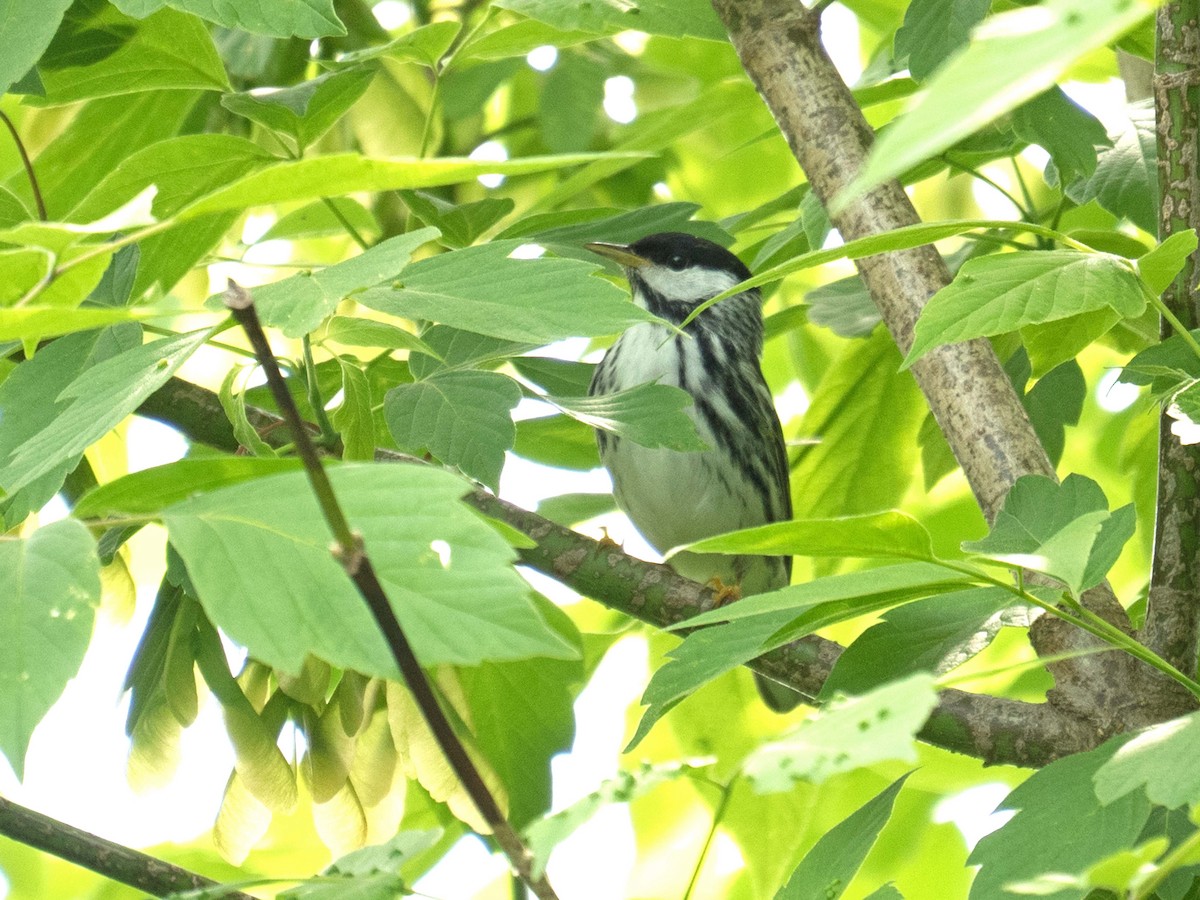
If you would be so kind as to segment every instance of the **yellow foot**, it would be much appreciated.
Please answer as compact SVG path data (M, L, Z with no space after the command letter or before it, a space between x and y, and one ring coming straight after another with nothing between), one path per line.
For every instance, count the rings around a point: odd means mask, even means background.
M607 527L601 526L602 535L598 543L603 547L611 547L619 550L623 550L623 546L609 536Z
M740 586L736 584L730 585L725 585L719 577L715 576L705 583L717 593L714 606L719 607L742 598Z

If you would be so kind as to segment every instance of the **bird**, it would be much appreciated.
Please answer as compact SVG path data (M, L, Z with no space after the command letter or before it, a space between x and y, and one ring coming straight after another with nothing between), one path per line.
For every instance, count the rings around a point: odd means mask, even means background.
M760 365L764 336L760 291L747 289L707 308L684 327L684 320L702 303L752 276L739 257L715 242L684 232L653 233L631 243L589 242L585 248L622 266L635 304L682 330L682 334L655 321L633 324L616 339L594 371L588 395L603 396L654 381L686 390L693 402L688 411L707 450L688 452L642 446L601 429L595 432L601 461L610 473L617 504L658 553L725 532L792 519L788 461L782 428ZM684 577L714 586L722 595L745 596L778 589L791 583L791 556L734 556L683 551L671 555L668 563ZM766 705L784 713L802 700L797 692L755 674Z

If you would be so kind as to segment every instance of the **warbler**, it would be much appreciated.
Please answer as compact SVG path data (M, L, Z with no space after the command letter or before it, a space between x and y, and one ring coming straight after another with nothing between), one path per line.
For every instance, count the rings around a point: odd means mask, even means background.
M639 323L627 329L611 347L595 371L588 393L602 396L650 382L680 387L693 398L689 412L707 449L693 453L646 447L597 430L600 457L610 473L617 502L646 540L659 552L725 532L790 519L792 514L788 464L782 429L759 363L764 342L760 291L751 288L707 308L679 334L657 323ZM629 244L594 242L585 247L623 266L635 304L678 327L698 305L752 276L740 258L716 243L689 234L670 232L649 235ZM777 589L789 584L792 559L785 556L733 556L682 551L668 560L680 575L743 596ZM796 706L801 696L775 683L759 678L759 688L769 706L782 711Z

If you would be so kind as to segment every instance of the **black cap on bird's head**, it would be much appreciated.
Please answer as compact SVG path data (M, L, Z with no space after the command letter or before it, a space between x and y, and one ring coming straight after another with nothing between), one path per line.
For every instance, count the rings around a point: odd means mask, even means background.
M639 269L655 266L678 272L693 268L721 271L736 276L738 282L752 277L750 271L738 257L724 247L707 239L680 232L665 232L649 235L629 244L595 242L584 244L587 249L613 260L627 269Z
M697 305L750 278L752 273L739 258L719 244L690 234L666 232L649 235L629 244L598 242L585 244L588 249L622 265L629 280L634 301L656 315L678 324L686 319ZM756 289L740 295L755 305L755 316L760 299ZM701 315L711 318L711 309Z

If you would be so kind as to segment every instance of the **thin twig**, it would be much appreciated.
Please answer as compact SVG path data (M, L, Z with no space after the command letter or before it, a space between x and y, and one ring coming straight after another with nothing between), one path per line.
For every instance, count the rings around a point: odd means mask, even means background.
M31 188L37 209L39 220L47 222L48 216L36 174L23 142L13 122L4 112L0 110L0 118L8 128L22 160Z
M337 543L335 555L354 582L380 628L403 677L445 757L517 873L540 899L553 900L556 896L546 879L532 877L532 856L508 822L442 710L377 577L360 536L353 532L337 499L331 483L274 358L257 315L250 292L230 280L224 299L255 351L276 402L293 433L296 450L303 463L313 491Z
M0 797L0 834L155 896L161 896L179 891L217 887L219 883L146 854L91 834ZM231 900L255 900L251 896L237 891L222 895Z

